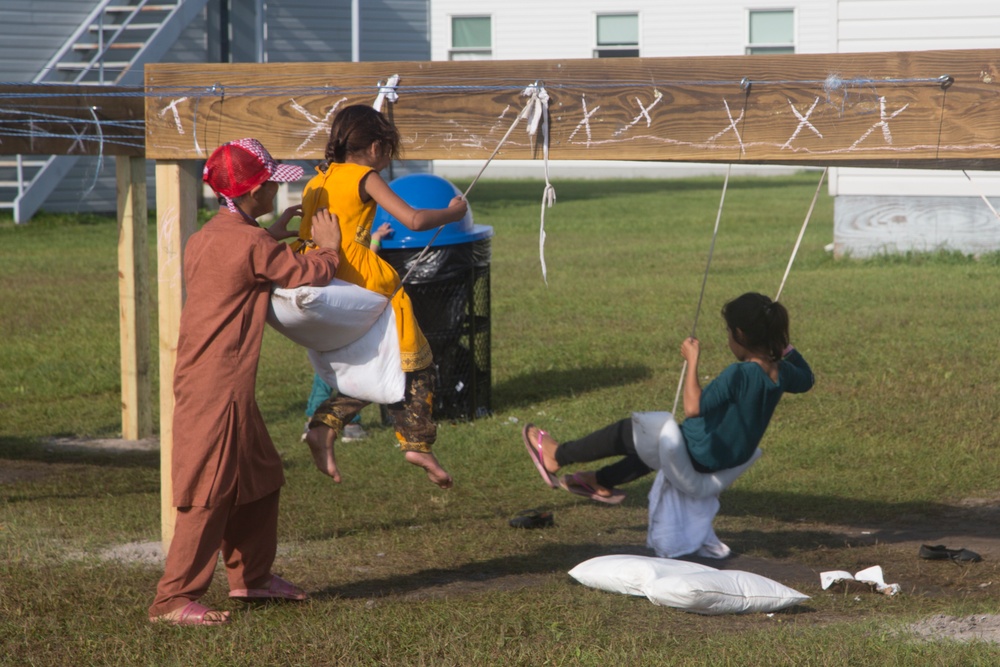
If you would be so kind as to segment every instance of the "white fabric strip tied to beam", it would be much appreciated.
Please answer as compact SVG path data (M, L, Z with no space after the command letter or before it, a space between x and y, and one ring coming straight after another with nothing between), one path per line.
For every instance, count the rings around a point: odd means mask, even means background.
M552 207L556 199L556 193L549 179L549 122L548 109L549 97L545 88L537 82L532 86L526 88L522 95L532 95L526 108L528 116L528 135L534 137L540 125L542 129L542 143L545 186L543 193L541 205L539 243L540 264L544 283L547 285L547 269L544 255L545 231L545 210Z
M393 74L383 85L383 82L378 82L379 92L373 104L373 108L377 111L381 112L385 101L392 103L398 102L398 94L396 91L400 78L399 74Z

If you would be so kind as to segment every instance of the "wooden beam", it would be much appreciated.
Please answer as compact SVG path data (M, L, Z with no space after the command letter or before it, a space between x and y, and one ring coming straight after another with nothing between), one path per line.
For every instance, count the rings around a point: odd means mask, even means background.
M122 437L127 440L136 440L149 437L152 433L150 358L150 320L151 308L147 235L147 221L148 215L145 158L122 156L116 159L117 183L117 205L119 229L118 249L121 377L122 385Z
M161 161L156 164L156 187L158 228L157 241L158 263L160 402L161 512L161 529L164 552L168 549L173 535L176 515L172 502L172 443L174 407L173 376L175 366L181 309L183 304L183 274L182 253L187 240L196 229L197 193L200 182L197 165L190 161L177 162Z
M144 156L144 92L142 88L39 84L0 84L0 155L73 155Z
M551 159L643 160L834 166L916 167L1000 169L1000 49L984 50L715 57L508 61L233 64L218 65L158 64L146 66L146 155L158 159L202 159L221 143L246 136L258 136L278 159L322 159L331 116L345 104L373 104L381 82L399 73L398 100L389 110L404 139L404 159L487 159L528 99L522 91L538 81L549 97ZM539 139L530 137L523 128L512 133L498 158L540 158Z

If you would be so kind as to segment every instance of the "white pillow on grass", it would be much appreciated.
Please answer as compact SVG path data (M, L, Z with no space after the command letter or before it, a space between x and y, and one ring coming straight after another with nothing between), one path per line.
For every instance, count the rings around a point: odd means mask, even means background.
M701 564L673 559L632 555L608 555L593 558L579 564L568 572L571 576L583 585L611 592L640 596L647 595L647 585L658 578L704 572L718 572L714 568Z
M793 606L810 598L806 595L768 578L749 572L734 570L718 570L710 572L693 573L659 578L646 586L646 596L655 604L706 615L732 614L759 612L773 612Z

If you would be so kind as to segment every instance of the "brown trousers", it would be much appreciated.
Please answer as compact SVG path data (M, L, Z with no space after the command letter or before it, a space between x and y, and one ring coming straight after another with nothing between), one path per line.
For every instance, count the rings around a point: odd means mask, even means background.
M235 505L235 494L225 497L214 507L194 507L178 508L174 536L167 555L164 573L158 584L156 597L149 611L150 617L168 613L202 597L211 584L221 550L230 590L262 587L270 581L271 569L276 554L279 490L245 505Z

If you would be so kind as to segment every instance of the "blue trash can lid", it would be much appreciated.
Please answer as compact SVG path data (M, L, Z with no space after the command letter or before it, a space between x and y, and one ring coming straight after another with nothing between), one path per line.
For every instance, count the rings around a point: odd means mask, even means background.
M431 174L417 173L396 178L389 184L391 189L413 208L447 208L452 198L463 193L445 178ZM388 221L394 230L391 237L383 240L382 247L386 249L398 249L421 248L427 245L435 235L437 229L418 232L409 229L378 205L372 227L373 231ZM472 206L461 220L445 225L434 240L434 246L441 246L472 242L492 237L493 227L473 224Z

